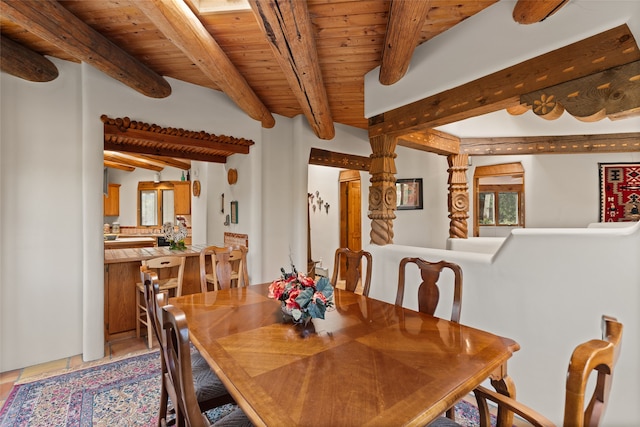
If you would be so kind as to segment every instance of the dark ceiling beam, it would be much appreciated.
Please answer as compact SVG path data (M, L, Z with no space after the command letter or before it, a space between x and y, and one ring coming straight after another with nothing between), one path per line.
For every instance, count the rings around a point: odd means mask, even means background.
M113 78L147 96L155 98L163 98L170 95L171 89L170 84L160 76L79 19L57 2L52 0L29 1L1 0L1 11L2 16L19 25L28 31L54 45L80 60L89 64Z
M514 7L513 16L514 21L521 24L532 24L542 21L555 13L566 4L570 0L519 0Z
M324 85L315 43L315 37L307 8L306 1L278 0L248 0L251 6L258 22L265 35L294 95L314 132L319 138L327 140L334 139L335 131L327 94Z
M58 69L51 61L42 55L4 36L0 36L0 70L19 78L34 82L46 82L54 80L58 77Z
M640 152L640 132L629 133L582 135L548 136L524 137L489 138L460 138L460 153L472 156L495 155L549 154L572 154Z
M623 25L539 56L457 87L369 118L369 137L373 138L381 135L396 136L436 127L484 114L516 106L520 103L520 95L549 87L632 62L640 60L640 51L634 38L627 25Z
M414 51L417 45L431 4L431 0L414 1L400 0L393 0L390 7L380 69L379 80L381 84L390 85L400 80L407 72Z
M275 120L271 113L253 90L239 71L197 17L182 0L147 0L134 3L171 42L175 45L211 80L250 117L260 122L264 128L272 128L275 124Z

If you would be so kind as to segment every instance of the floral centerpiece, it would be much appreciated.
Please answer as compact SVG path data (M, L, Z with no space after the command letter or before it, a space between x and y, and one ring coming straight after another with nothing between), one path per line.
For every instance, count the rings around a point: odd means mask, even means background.
M162 230L165 238L170 244L170 249L175 250L182 250L186 249L184 241L188 233L187 228L185 223L181 221L178 221L178 229L177 231L171 222L167 222L163 224Z
M292 264L292 273L285 272L284 268L281 268L281 277L270 284L268 297L281 301L281 308L284 314L290 315L295 323L300 323L307 324L311 318L317 318L324 319L325 312L328 308L333 306L333 288L327 277L322 277L317 281L296 270Z

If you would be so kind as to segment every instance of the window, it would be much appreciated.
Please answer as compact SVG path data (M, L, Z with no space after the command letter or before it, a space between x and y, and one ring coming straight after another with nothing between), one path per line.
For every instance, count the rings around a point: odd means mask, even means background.
M524 227L524 170L519 162L510 164L494 165L477 167L474 173L475 211L474 220L474 236L505 236L512 227ZM497 231L501 227L505 230Z
M167 222L175 223L174 206L174 188L171 183L163 182L158 183L150 182L139 182L138 187L138 226L158 227Z
M479 225L496 225L497 220L497 225L520 226L519 215L519 211L520 191L500 191L500 188L494 189L484 188L481 184L479 193L478 212L478 219Z

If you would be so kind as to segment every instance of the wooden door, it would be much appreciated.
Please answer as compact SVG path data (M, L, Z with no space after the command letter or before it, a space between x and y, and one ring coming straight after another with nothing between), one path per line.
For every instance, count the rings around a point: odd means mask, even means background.
M360 175L358 171L349 170L340 172L340 247L346 247L357 252L362 249L361 204L361 186ZM345 269L346 260L341 259L340 274L340 279L345 279L342 276Z

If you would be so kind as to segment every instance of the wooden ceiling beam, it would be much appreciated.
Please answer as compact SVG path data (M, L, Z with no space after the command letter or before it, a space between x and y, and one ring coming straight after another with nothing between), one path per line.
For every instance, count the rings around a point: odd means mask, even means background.
M135 170L135 168L131 166L121 164L117 162L113 162L108 160L104 160L104 166L116 169L125 170L123 171L131 172Z
M117 143L104 140L104 150L117 151L127 153L146 154L150 154L158 156L162 156L216 163L226 163L227 156L223 155L215 155L206 153L194 152L187 152L168 147L147 147L122 143Z
M550 136L497 138L460 138L460 152L471 156L498 155L547 154L617 153L640 152L640 132L635 133L629 133L582 135Z
M432 128L518 105L521 95L639 60L640 52L632 33L625 24L615 28L537 57L460 86L369 118L369 138L382 135L395 136Z
M118 153L114 153L104 152L104 160L122 164L134 167L142 168L151 170L156 171L163 171L164 167L153 164L133 158L125 157Z
M542 21L555 13L566 4L570 0L519 0L514 7L513 16L514 21L520 24L532 24Z
M157 163L167 166L173 167L184 170L188 170L191 169L191 162L177 159L173 158L163 157L151 155L139 155L140 158Z
M526 94L520 97L521 104L531 107L533 112L537 115L549 119L557 119L565 110L578 120L586 122L594 122L609 116L615 117L626 112L635 110L640 107L640 60L616 67L578 79Z
M460 150L460 139L456 136L432 129L422 132L416 132L399 137L397 144L405 147L438 154L442 155L459 154Z
M46 82L51 81L57 78L59 73L57 67L48 59L42 55L4 36L0 36L0 70L19 78L34 82Z
M419 41L431 4L431 0L416 1L392 0L390 8L380 68L379 78L380 84L390 85L400 80L407 72L414 51Z
M311 148L309 159L309 164L324 166L335 167L353 170L369 171L371 159L368 157L341 153L315 148Z
M315 44L315 38L307 7L306 1L276 0L248 0L251 6L258 22L265 35L294 95L314 132L319 138L327 140L334 139L335 131L327 94L324 86L322 74Z
M78 18L57 2L52 0L32 1L19 1L1 0L1 15L19 25L29 32L53 44L76 58L93 66L113 78L147 96L155 98L163 98L169 96L172 89L166 80L117 46Z
M272 128L275 124L274 117L249 85L245 79L197 17L182 0L149 0L134 3L171 42L175 45L211 80L225 93L246 113L252 118L260 122L264 128Z

